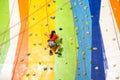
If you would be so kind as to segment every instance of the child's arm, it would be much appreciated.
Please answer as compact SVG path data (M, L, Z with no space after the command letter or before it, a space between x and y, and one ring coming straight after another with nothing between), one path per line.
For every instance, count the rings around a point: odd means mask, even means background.
M44 35L48 37L50 37L50 35L48 35L45 31Z

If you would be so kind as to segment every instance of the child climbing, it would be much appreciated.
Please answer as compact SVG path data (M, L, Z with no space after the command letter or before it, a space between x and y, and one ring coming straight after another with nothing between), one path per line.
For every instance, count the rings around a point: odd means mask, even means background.
M50 48L50 52L52 55L52 49L54 49L55 53L57 54L60 48L61 48L60 44L56 43L56 41L59 41L63 39L61 37L60 39L54 30L53 31L52 30L50 35L46 33L44 33L45 35L49 37L48 44L48 45ZM56 46L56 49L53 48L55 48Z

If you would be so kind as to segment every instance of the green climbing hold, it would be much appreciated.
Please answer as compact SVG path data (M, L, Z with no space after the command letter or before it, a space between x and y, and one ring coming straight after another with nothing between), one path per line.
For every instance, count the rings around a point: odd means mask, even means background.
M71 11L73 8L74 7L70 7Z
M60 10L63 10L63 8L60 8Z
M57 2L55 1L57 0L52 0L53 3Z
M80 74L77 75L80 76Z
M78 19L75 19L75 22L78 22Z
M79 46L76 48L79 49Z
M54 19L55 19L55 16L52 16L49 18Z
M90 16L86 15L84 16L87 18Z
M85 52L83 50L82 55L85 55Z
M78 35L78 32L76 32L76 35Z
M87 25L89 25L91 23L87 21L86 24Z
M87 47L88 50L92 50L92 47Z
M80 70L80 68L77 68L77 70Z
M75 27L75 30L78 30L78 27Z
M79 5L83 5L83 2L79 2Z

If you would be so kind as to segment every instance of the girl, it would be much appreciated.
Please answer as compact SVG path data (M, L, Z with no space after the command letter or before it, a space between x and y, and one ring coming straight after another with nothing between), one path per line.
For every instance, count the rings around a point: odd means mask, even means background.
M55 47L57 47L55 50L56 55L57 54L61 46L54 41L59 40L61 40L61 37L60 39L54 30L50 32L52 33L49 35L45 33L45 35L49 37L48 44L48 45L50 48L50 53L52 53L52 49Z

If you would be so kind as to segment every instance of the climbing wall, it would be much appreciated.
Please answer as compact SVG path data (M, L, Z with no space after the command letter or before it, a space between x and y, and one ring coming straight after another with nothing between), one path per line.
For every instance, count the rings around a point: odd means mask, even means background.
M120 5L120 0L62 0L0 0L0 80L120 80L120 64L119 66L120 58L120 26L119 22L120 17L119 15ZM50 53L50 49L48 46L48 42L49 37L45 36L44 33L50 34L52 30L55 30L58 36L62 38L61 50L61 54Z

